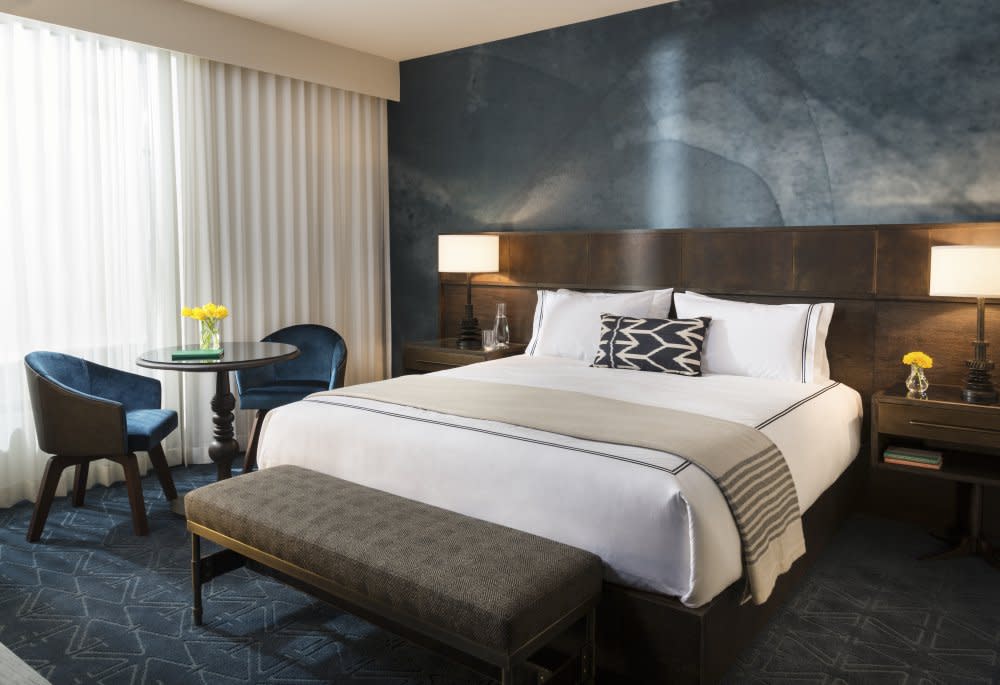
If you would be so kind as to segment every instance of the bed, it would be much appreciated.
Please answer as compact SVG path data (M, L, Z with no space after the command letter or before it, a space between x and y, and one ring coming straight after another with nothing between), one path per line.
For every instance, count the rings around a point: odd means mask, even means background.
M702 607L741 577L740 540L727 504L712 479L684 458L627 445L601 443L485 420L466 418L348 396L316 396L269 413L258 454L260 468L292 464L569 544L598 554L606 564L606 580L633 589L677 597L687 607ZM860 447L862 410L860 394L839 382L804 384L727 375L683 376L590 367L586 362L555 357L517 356L440 372L434 376L571 391L706 415L758 428L783 452L792 474L803 512L850 466Z

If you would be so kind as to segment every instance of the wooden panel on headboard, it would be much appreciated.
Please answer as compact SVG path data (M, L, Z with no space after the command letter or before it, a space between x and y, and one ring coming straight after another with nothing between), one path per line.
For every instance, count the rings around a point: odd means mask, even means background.
M609 290L632 289L648 289L669 287L682 280L683 259L682 254L684 236L672 231L626 231L611 233L595 233L590 237L588 284L591 288Z
M742 230L714 231L692 232L685 235L683 287L705 292L725 294L730 293L785 294L792 292L794 280L794 235L776 231L748 231Z
M875 294L876 283L877 236L874 231L862 229L806 229L795 232L795 270L794 291L801 293L824 297L868 297Z

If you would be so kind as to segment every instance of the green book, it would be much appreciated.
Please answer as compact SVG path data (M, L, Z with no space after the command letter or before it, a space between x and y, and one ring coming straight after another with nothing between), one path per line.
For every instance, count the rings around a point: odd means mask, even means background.
M942 453L937 451L925 450L910 448L889 446L884 452L884 456L900 460L929 464L940 464L942 460Z
M223 358L223 348L208 349L192 348L174 350L171 355L172 360L213 360Z

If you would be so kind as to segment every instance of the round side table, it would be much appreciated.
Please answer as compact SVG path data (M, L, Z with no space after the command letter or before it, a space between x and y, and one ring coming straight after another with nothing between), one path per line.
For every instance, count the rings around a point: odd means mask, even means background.
M200 360L173 360L172 353L179 349L197 349L196 345L151 350L142 354L135 362L141 367L184 372L216 372L216 388L211 403L213 414L213 441L208 450L208 454L217 467L217 476L219 480L231 477L233 460L238 456L239 449L233 430L235 398L230 389L229 373L235 370L263 366L296 358L300 353L297 347L288 344L268 342L222 342L224 356L218 359Z

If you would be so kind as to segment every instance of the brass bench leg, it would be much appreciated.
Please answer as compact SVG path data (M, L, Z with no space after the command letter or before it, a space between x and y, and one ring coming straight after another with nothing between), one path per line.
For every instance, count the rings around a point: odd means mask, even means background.
M513 674L515 669L511 668L501 668L501 674L500 685L514 685Z
M191 542L191 572L193 596L193 617L194 625L199 626L203 625L202 588L201 568L200 537L196 534L192 533Z

